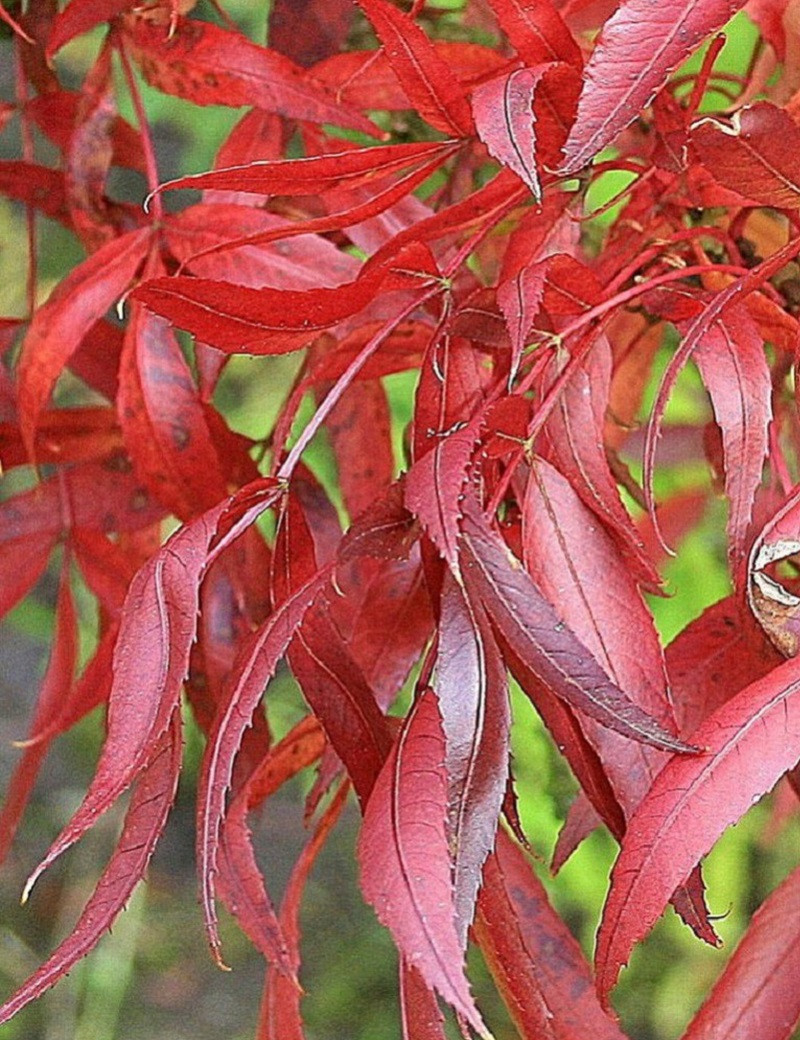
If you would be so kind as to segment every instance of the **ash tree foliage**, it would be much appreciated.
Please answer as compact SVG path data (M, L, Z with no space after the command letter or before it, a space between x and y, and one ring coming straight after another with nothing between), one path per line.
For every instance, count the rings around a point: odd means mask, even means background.
M60 546L57 618L50 660L0 815L0 851L7 853L52 740L102 705L106 739L82 804L32 872L26 890L128 791L120 839L72 933L0 1008L0 1023L46 991L98 942L141 879L168 818L181 766L183 702L206 737L195 819L201 908L212 954L222 964L217 905L224 904L267 962L258 1034L263 1040L303 1038L299 914L305 880L351 793L363 816L356 853L362 891L397 946L404 1040L443 1040L448 1005L466 1036L491 1037L465 971L467 946L477 944L521 1038L621 1040L610 997L629 955L670 904L701 941L718 942L705 900L701 862L725 829L780 781L800 794L800 607L792 558L800 549L799 438L793 372L798 341L796 257L800 254L800 7L792 0L467 0L450 40L439 8L420 0L274 0L267 47L244 36L221 2L195 9L192 0L34 0L0 8L16 59L16 96L1 105L0 119L19 123L20 157L0 162L0 192L25 206L32 247L40 213L71 230L86 254L39 303L31 250L28 315L0 319L0 451L5 474L23 468L30 480L0 503L0 604L6 612L31 590ZM529 698L580 785L558 846L561 861L601 822L620 844L591 968L532 871L517 813L509 751L509 675ZM767 898L685 1036L787 1040L800 1014L800 870ZM727 506L725 537L732 590L662 649L644 593L660 594L667 548L698 523L705 499L659 491L659 455L707 462ZM141 82L192 103L244 109L210 169L161 183ZM247 818L291 778L316 764L309 836L279 908L272 907ZM231 429L214 396L230 356L292 353L300 360L277 417L257 443ZM302 692L307 713L285 736L273 740L264 708L272 678L285 661ZM677 377L692 362L707 393L714 420L679 429L663 420ZM742 8L761 34L748 67L738 76L718 70L726 23ZM76 665L75 573L99 604L97 642L82 671ZM90 29L101 43L83 82L67 87L60 77L59 50ZM384 377L406 372L413 399L398 467ZM143 173L151 190L144 206L108 194L111 166ZM326 436L338 475L338 503L308 466L308 445ZM605 213L592 212L591 185L612 170L620 189ZM65 405L59 382L68 371L91 403ZM176 188L196 190L189 205L164 205ZM53 162L37 161L37 140L48 139ZM394 708L400 691L412 691L404 718ZM136 119L118 115L125 94Z

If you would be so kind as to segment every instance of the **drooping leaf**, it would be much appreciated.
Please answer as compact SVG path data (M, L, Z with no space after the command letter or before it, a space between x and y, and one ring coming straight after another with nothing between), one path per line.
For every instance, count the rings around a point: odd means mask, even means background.
M317 858L341 814L349 789L348 783L343 782L322 814L311 837L296 862L287 886L280 912L280 923L289 943L295 971L299 965L300 923L300 907L307 880ZM301 991L296 982L280 974L273 968L268 972L258 1026L258 1040L304 1040L300 1008Z
M451 864L445 829L447 784L444 766L445 741L434 693L426 691L409 714L373 790L366 810L358 845L362 889L393 936L402 956L419 971L427 984L458 1010L481 1036L488 1035L472 999L463 968L463 954L455 926L455 908L450 876Z
M462 588L448 574L443 582L435 685L447 749L445 763L448 782L448 827L454 852L453 880L456 928L462 945L466 946L467 930L472 920L484 861L494 845L497 823L506 790L508 773L510 716L506 672L487 619L465 596Z
M109 699L108 734L90 788L77 811L26 883L27 893L44 870L86 832L148 764L153 745L166 731L172 717L188 667L190 649L196 632L200 578L217 546L237 528L222 529L237 499L227 499L175 533L162 549L138 571L130 587L122 613L120 632L114 655L114 680ZM281 493L273 481L245 517L250 522Z
M70 585L70 556L66 552L62 561L56 612L56 618L50 658L39 689L35 707L29 728L29 737L49 729L62 710L63 705L69 695L77 662L77 617ZM49 739L27 743L9 781L0 813L0 862L5 860L43 761L49 749Z
M464 515L462 530L461 570L468 592L479 600L512 653L548 687L568 704L614 731L646 744L666 750L692 751L688 745L669 734L610 680L592 655L564 624L528 575L482 518L473 505Z
M214 956L220 961L220 946L215 905L215 875L226 796L231 780L235 759L267 682L273 675L300 623L329 576L327 569L318 572L273 612L261 626L243 643L225 691L225 698L208 739L202 767L198 798L197 821L197 856L201 893L208 937Z

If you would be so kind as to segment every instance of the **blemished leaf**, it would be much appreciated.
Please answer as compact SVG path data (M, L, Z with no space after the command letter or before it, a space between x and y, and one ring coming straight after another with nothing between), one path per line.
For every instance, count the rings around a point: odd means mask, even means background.
M504 832L499 831L496 852L486 862L475 930L476 938L522 1040L624 1040L624 1034L600 1006L595 993L590 967L574 937L551 905L546 892L524 854Z
M754 915L750 925L703 1006L693 1019L684 1035L684 1040L744 1040L755 1032L764 1040L788 1040L800 1018L800 1000L794 983L800 957L800 870L795 869L783 883L771 893Z
M328 122L375 136L378 132L374 124L350 107L340 104L326 88L306 75L291 61L275 51L257 45L242 35L206 22L180 18L171 32L169 26L134 14L125 20L125 43L134 53L148 82L162 91L187 99L198 105L253 105L285 117L319 123ZM163 47L168 31L170 35L169 47Z
M678 0L656 5L647 0L625 0L602 28L600 38L585 71L585 83L579 104L577 119L565 147L564 173L573 173L585 166L599 151L611 143L636 117L666 82L668 76L694 49L704 38L723 26L743 4L740 0Z
M729 825L737 822L800 757L800 675L796 658L782 664L743 689L698 727L691 738L704 750L699 755L673 758L663 770L631 820L612 877L612 884L599 933L596 959L599 992L605 1002L621 968L627 961L633 946L645 936L663 911L675 887L683 881Z
M480 1036L488 1036L470 992L463 968L463 952L455 924L455 908L451 880L451 861L445 827L447 804L447 779L445 769L445 740L435 695L429 689L421 696L408 716L379 777L368 802L358 844L362 891L384 925L389 928L404 959L419 971L426 983L462 1014Z
M226 484L219 458L214 448L197 389L175 336L165 321L149 312L139 303L133 302L120 361L120 382L117 400L121 426L125 442L137 473L153 495L176 515L187 520L211 508L226 496Z
M143 875L175 792L184 709L205 750L185 756L186 790L198 789L195 836L201 907L212 956L223 967L218 900L264 962L258 1040L305 1040L318 1032L393 1032L405 1040L441 1040L508 1031L530 1040L624 1040L602 1005L631 950L669 903L699 939L718 946L700 868L715 839L785 775L759 837L759 860L791 838L800 781L800 562L798 315L800 311L800 0L748 0L731 47L720 30L743 0L277 0L254 12L213 0L41 0L0 4L9 75L0 76L0 217L10 236L0 262L0 613L49 637L42 680L17 680L17 642L0 640L27 709L9 708L19 752L0 816L0 856L19 827L33 783L79 783L70 739L60 741L58 771L39 770L52 744L92 713L104 733L92 781L24 890L124 795L129 806L119 845L74 931L0 1012L10 1017L90 951ZM795 876L766 901L686 1038L788 1040L797 1018ZM365 893L397 950L398 1001L384 993L384 964L364 963L365 936L342 962L379 1001L331 1010L317 969L338 924L311 869L342 812L343 838L318 864L329 870L360 812L365 818L355 853ZM567 800L565 767L578 785L554 854L559 866L595 827L605 827L559 878L566 886L604 839L621 845L599 941L600 989L522 852L543 853ZM657 934L618 999L626 1022L645 978L658 995ZM283 810L302 785L308 842L300 854ZM659 1033L659 1000L639 1002L634 1015L641 1035ZM592 909L581 894L567 916L588 936ZM725 872L714 871L711 905L730 903ZM535 712L535 771L526 720ZM55 598L54 624L36 621Z

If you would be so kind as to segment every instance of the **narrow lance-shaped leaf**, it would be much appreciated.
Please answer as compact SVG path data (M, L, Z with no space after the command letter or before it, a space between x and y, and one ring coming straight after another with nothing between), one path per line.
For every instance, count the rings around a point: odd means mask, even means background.
M174 712L167 729L150 751L150 759L134 790L117 847L78 921L68 936L55 951L0 1009L0 1024L5 1022L67 974L79 959L91 951L125 905L138 882L142 878L164 826L175 796L180 768L182 745L179 713Z
M456 929L450 860L445 829L447 782L444 766L445 742L435 696L429 690L420 697L409 714L377 782L368 803L358 844L362 891L384 925L390 929L403 959L418 969L426 982L457 1010L482 1037L488 1036L471 996L463 967L463 953Z
M451 844L455 851L453 876L456 926L462 945L466 946L467 930L472 920L484 861L494 845L497 822L505 794L508 773L510 716L506 672L487 619L479 606L471 604L454 578L447 574L443 585L435 686L447 745L446 768L448 780L448 813Z
M343 781L319 819L312 835L295 863L286 890L280 912L280 923L287 938L295 971L299 968L300 924L301 902L311 870L337 822L344 807L349 790L349 783ZM259 1018L258 1040L305 1040L300 1010L301 989L294 981L282 975L274 968L270 968L266 978L264 996Z
M417 969L402 961L399 966L401 1018L403 1033L403 1040L446 1040L444 1032L444 1020L435 995L428 987Z
M586 69L586 80L579 104L577 118L565 147L566 160L561 172L572 174L584 166L630 124L664 84L670 74L704 38L724 25L743 4L741 0L669 0L654 5L650 0L625 0L602 28L599 40Z
M77 661L77 619L70 584L70 554L65 552L62 562L56 611L55 629L48 665L40 686L29 732L29 738L47 730L58 716L69 694ZM0 814L0 863L5 859L35 782L42 762L49 749L50 741L46 739L27 744L8 784Z
M281 54L252 42L246 36L200 20L179 18L170 36L168 47L164 46L168 28L154 20L133 15L124 20L124 40L136 57L148 82L166 93L185 98L197 105L255 106L288 118L335 125L377 136L376 126L351 107L339 103L323 84L316 82Z
M581 51L558 10L551 0L488 0L501 27L519 56L530 69L544 62L561 61L580 67L582 63Z
M448 65L437 53L432 43L416 23L387 0L357 0L373 25L385 49L387 57L411 102L423 118L438 130L460 137L468 137L475 131L468 101L457 79Z
M398 257L396 263L369 268L354 281L331 288L321 288L304 291L264 288L258 289L207 279L182 276L153 279L136 289L132 296L173 323L191 332L204 342L230 353L279 354L298 349L314 339L318 333L335 325L364 308L382 285L384 291L396 288L424 289L432 277L429 254L421 246L412 253ZM421 261L425 266L417 272L414 261Z
M207 744L202 767L198 797L197 820L197 856L202 901L209 941L215 957L221 963L215 904L215 879L220 831L225 813L225 799L231 780L235 759L268 680L272 677L292 638L314 600L329 577L329 568L318 572L270 615L266 622L243 644L225 693L226 699L219 712Z
M541 184L536 159L536 138L533 102L537 86L547 67L541 66L535 69L518 69L479 86L472 93L472 107L478 134L492 156L519 176L528 187L537 201L541 199Z
M673 758L658 777L631 820L614 871L597 945L598 987L605 1002L621 968L626 963L634 945L650 931L672 894L729 825L736 823L753 804L774 786L780 776L800 759L800 662L793 658L745 688L710 717L693 733L693 740L704 749L700 756Z
M563 622L528 575L511 555L500 538L487 526L475 504L469 504L464 514L461 557L461 570L468 593L479 600L501 635L506 649L566 703L620 734L664 750L693 751L692 747L668 733L650 716L635 704L608 677L592 655Z
M58 286L36 313L23 343L18 364L20 426L29 454L34 452L34 437L40 414L48 399L58 377L88 331L125 292L145 256L151 233L149 229L140 229L119 237L100 249L73 270Z
M208 172L182 177L162 184L157 191L163 191L181 188L211 189L273 195L300 195L321 194L338 186L354 187L434 157L441 152L450 153L450 142L421 142L405 144L380 146L307 156L294 159L258 160L243 165L216 169Z
M121 425L130 456L141 479L156 497L181 519L188 520L219 502L226 494L226 483L191 373L173 333L164 320L148 312L142 304L133 302L120 361L120 382L117 402Z

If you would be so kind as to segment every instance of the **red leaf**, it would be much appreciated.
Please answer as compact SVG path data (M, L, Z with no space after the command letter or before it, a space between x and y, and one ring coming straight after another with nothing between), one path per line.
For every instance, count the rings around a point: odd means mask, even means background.
M515 378L526 342L541 307L546 275L546 264L542 262L534 262L520 268L515 274L499 282L497 290L497 303L501 310L506 323L511 341L512 354L508 382L510 386Z
M40 578L46 567L51 553L58 539L58 530L46 530L38 533L32 532L18 538L0 541L0 618L9 612L30 590Z
M800 129L786 111L768 102L760 102L735 112L731 128L709 117L692 126L691 140L701 161L716 181L761 205L784 209L800 209L800 165L796 159L800 142Z
M65 186L74 230L88 250L94 250L117 236L110 210L104 197L105 184L113 154L111 135L116 111L111 79L111 49L107 45L102 48L98 57L85 79L74 123L65 154Z
M345 506L351 519L358 516L382 495L391 483L396 471L391 436L391 414L385 389L379 380L361 380L350 385L326 420L326 425L337 466L340 488Z
M291 196L316 195L341 186L355 187L437 156L450 154L450 143L422 142L347 150L303 157L296 159L258 160L239 166L228 167L169 181L159 187L159 191L181 188L192 188Z
M55 19L48 38L46 51L48 59L75 37L89 31L97 25L111 20L135 5L135 0L71 0L66 8L58 14Z
M583 643L614 682L631 700L668 730L676 727L667 695L665 667L654 623L623 557L606 532L592 522L592 516L563 477L541 460L533 459L523 504L523 542L526 566L535 585L549 601L560 619ZM665 762L663 756L593 724L590 720L580 720L588 739L599 755L620 805L628 818Z
M486 618L480 609L470 604L462 589L450 575L446 575L442 591L436 678L436 691L446 742L446 772L448 780L448 819L451 848L455 849L453 876L456 928L462 946L466 947L467 931L473 917L483 863L494 845L497 822L505 795L508 774L510 717L506 671Z
M37 311L22 345L18 366L20 427L28 451L33 456L35 432L41 412L51 393L57 379L89 330L124 293L145 256L151 233L149 229L140 229L121 236L110 242L72 270Z
M612 884L598 937L597 958L598 987L605 1002L622 965L627 962L632 947L647 934L660 915L676 886L682 883L726 828L742 817L800 757L800 664L791 659L745 688L699 726L692 739L705 750L697 757L673 758L656 779L650 791L631 820L612 877Z
M518 69L481 85L474 90L472 97L472 107L478 134L492 156L519 176L528 187L538 202L541 197L541 184L536 160L537 140L533 103L538 85L547 70L546 65L533 69Z
M226 484L191 373L174 335L164 320L147 312L141 304L133 303L120 362L120 383L117 403L123 435L137 474L157 499L181 519L188 520L218 503L226 494Z
M724 25L742 5L742 0L676 0L655 4L648 0L624 0L621 5L604 26L586 70L586 80L579 104L577 119L566 145L562 173L573 173L585 166L595 155L614 140L650 102L670 74L704 38Z
M722 316L706 327L692 354L711 398L716 421L722 432L724 455L725 488L730 504L728 523L729 555L733 576L738 582L743 578L740 568L744 558L756 492L761 484L764 460L768 449L768 429L772 414L771 401L772 385L761 336L753 320L743 307L730 307ZM701 301L681 291L670 291L664 294L668 305L660 310L685 333L689 318L698 316L704 310Z
M800 964L800 870L796 869L768 898L756 912L748 929L703 1006L689 1025L682 1040L744 1040L755 1035L761 1040L788 1040L800 1016L800 993L795 983Z
M143 876L156 844L162 832L176 792L182 749L179 713L175 712L170 720L169 727L150 750L149 761L136 786L126 815L118 845L78 921L68 936L48 959L0 1009L0 1023L7 1021L27 1004L42 994L69 971L79 959L92 950L127 902L137 883Z
M372 23L383 46L388 59L410 101L422 117L437 129L457 137L470 137L474 132L474 126L468 102L459 82L448 65L438 54L432 43L411 17L404 14L386 0L358 0L359 4Z
M304 67L313 64L344 46L354 14L351 0L276 0L269 10L268 36L271 46ZM297 32L298 24L303 26L303 32Z
M660 588L660 578L628 511L624 507L604 449L604 430L610 390L612 360L609 342L602 336L594 342L588 356L575 371L545 425L546 451L586 504L602 520L625 552L638 580L649 589ZM550 374L556 378L557 365L554 359Z
M281 54L253 43L245 36L202 21L179 18L174 28L145 17L129 16L124 23L125 41L132 49L148 82L164 92L188 99L197 105L255 106L288 118L318 123L327 122L374 136L378 134L375 125L352 108L337 102L332 92L311 78Z
M28 880L26 894L44 870L83 835L140 773L149 760L154 745L165 732L173 715L188 666L190 649L196 633L200 579L217 546L222 545L232 532L220 533L222 523L233 508L247 502L246 489L238 498L228 499L176 532L166 544L133 578L122 613L121 628L114 655L114 680L109 699L108 732L96 773L81 805ZM250 522L277 497L281 490L273 482L241 522Z
M302 291L265 288L256 290L223 282L183 276L153 279L136 289L132 296L205 342L231 353L280 354L298 349L313 340L318 333L335 325L364 308L383 282L384 290L400 287L405 280L409 287L422 289L430 279L427 271L404 273L398 260L397 272L383 267L371 268L353 282L334 287Z
M520 58L530 69L544 62L562 61L580 68L582 64L581 51L554 4L549 0L488 0L500 25Z
M66 198L63 173L34 163L21 160L5 160L0 163L0 193L18 201L23 202L39 210L52 219L71 228L71 216Z
M471 505L464 514L461 559L461 568L468 593L478 599L516 657L562 700L608 728L640 742L667 750L692 751L690 747L666 732L609 679L592 655L566 626L501 540L487 525L475 507Z
M216 960L220 959L216 911L214 906L216 869L220 831L225 813L225 799L231 780L235 758L266 684L273 675L291 640L309 608L329 576L328 569L318 572L270 615L264 623L242 645L225 691L225 700L220 709L206 747L199 787L197 818L197 857L202 900L209 941Z
M407 509L418 517L424 529L451 568L458 569L458 540L462 493L467 475L467 469L480 428L480 423L474 421L448 434L443 434L433 448L411 467L406 476L404 502Z
M444 1020L435 996L427 986L418 970L402 961L400 968L400 997L403 1040L446 1040L443 1028Z
M445 742L434 694L429 690L421 696L409 714L373 790L366 810L358 845L362 889L367 900L373 904L382 923L389 928L403 958L420 972L426 983L456 1009L482 1037L489 1037L471 996L463 968L463 954L456 929L450 858L445 830L447 783L444 766Z
M624 1035L600 1007L594 992L591 971L578 944L551 905L545 891L522 852L503 831L499 831L496 853L486 862L475 930L476 938L522 1040L624 1040Z

